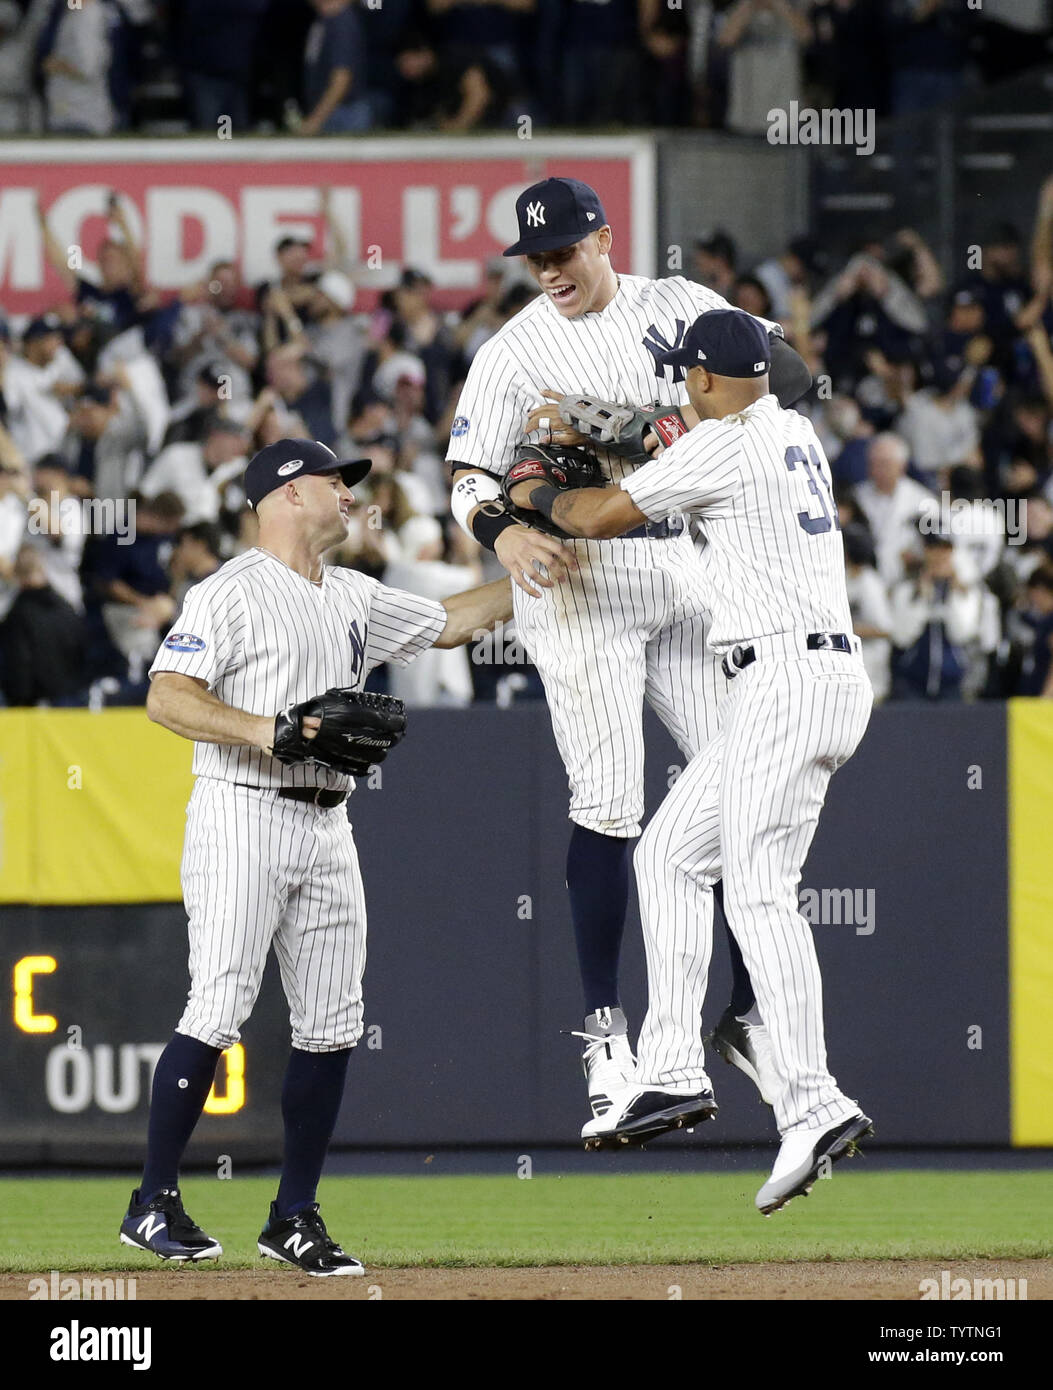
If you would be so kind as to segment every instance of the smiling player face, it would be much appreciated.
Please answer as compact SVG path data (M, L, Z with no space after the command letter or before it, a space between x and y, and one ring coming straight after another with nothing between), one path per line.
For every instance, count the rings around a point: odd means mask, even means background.
M324 549L341 543L346 539L355 504L353 495L337 474L303 476L296 485L305 504L304 523L315 534L319 548Z
M610 301L617 288L617 281L608 258L612 242L611 229L606 225L572 245L525 257L528 270L540 288L550 299L562 316L569 318L600 310Z

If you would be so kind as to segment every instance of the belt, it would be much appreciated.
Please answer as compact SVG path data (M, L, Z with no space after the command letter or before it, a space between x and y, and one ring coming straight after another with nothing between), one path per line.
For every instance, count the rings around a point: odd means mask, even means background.
M859 651L858 639L852 634L820 632L805 635L803 644L799 634L776 634L768 638L758 639L755 644L734 646L722 658L722 671L729 680L755 661L759 654L794 656L803 648L810 651L834 651L852 654Z
M260 791L273 790L281 798L305 803L314 804L327 809L335 807L347 800L348 792L318 788L285 788L269 789L257 787L250 784L233 784L242 788Z
M684 527L683 517L676 516L660 521L647 523L623 535L620 539L667 539L682 534Z

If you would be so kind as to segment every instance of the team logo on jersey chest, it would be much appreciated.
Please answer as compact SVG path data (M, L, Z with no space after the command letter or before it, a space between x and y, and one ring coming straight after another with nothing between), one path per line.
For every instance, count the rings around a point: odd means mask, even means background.
M456 416L452 423L451 430L451 437L460 437L468 433L470 428L470 422L467 416Z
M208 643L202 638L192 634L184 633L171 633L165 640L163 644L165 648L175 651L190 653L204 651Z
M660 360L663 354L673 351L682 345L687 327L685 320L676 319L674 333L671 341L667 339L663 331L653 324L648 326L643 345L651 354L654 359L655 376L663 380L668 366ZM672 382L677 383L684 381L684 368L677 365L672 367Z
M351 646L351 660L352 680L356 681L361 674L364 663L366 644L368 640L368 623L363 623L361 631L357 618L350 623L348 634Z

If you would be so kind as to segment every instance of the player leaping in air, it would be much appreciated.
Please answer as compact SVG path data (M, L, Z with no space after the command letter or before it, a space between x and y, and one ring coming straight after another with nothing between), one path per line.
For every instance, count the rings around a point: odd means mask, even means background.
M618 1092L610 1109L584 1129L599 1146L618 1146L652 1113L654 1132L672 1125L661 1113L665 1077L684 1078L699 1095L710 1093L699 1026L712 943L714 884L723 877L725 912L752 979L779 1083L773 1101L782 1143L771 1176L756 1195L756 1206L767 1215L810 1188L824 1165L852 1152L871 1122L841 1091L827 1068L819 971L810 927L798 912L797 888L832 773L854 753L869 721L873 695L851 626L842 547L827 460L809 421L780 407L769 386L769 342L758 322L737 310L702 314L664 361L687 369L687 390L701 422L618 486L572 490L541 461L523 462L506 483L513 503L538 510L572 536L609 539L682 510L697 518L708 542L696 562L712 608L709 644L721 660L729 688L721 731L687 767L646 828L635 855L648 964L649 1008L640 1034L636 1081Z
M639 834L643 807L643 700L653 706L688 759L715 735L725 682L705 640L706 612L692 540L676 512L656 524L645 518L618 539L558 540L518 521L501 500L501 480L513 464L525 432L537 436L557 397L585 392L610 400L686 405L682 369L662 358L701 311L728 306L717 294L680 276L658 279L617 273L611 261L613 234L596 191L573 179L548 178L527 188L516 201L520 237L504 254L523 257L542 293L483 344L473 361L459 401L447 456L454 474L453 512L461 526L497 556L513 578L516 630L543 679L557 745L568 774L572 828L566 871L584 998L585 1069L593 1119L609 1109L612 1091L634 1075L626 1022L619 1000L619 957L627 902L630 841ZM746 973L733 946L735 985L732 1003L719 1028L722 1047L769 1094L772 1087L766 1040ZM787 405L809 389L810 373L773 323L761 330L772 338L772 388ZM684 1123L712 1114L711 1102L692 1093L689 1081L669 1078L669 1107ZM632 465L611 454L605 461L616 482ZM559 445L580 442L580 434L558 428L551 435Z

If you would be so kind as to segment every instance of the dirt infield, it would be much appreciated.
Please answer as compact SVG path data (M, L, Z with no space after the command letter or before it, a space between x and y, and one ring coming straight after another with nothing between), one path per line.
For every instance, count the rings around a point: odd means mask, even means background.
M376 1299L420 1301L472 1300L501 1301L666 1300L678 1296L686 1300L802 1300L919 1301L923 1279L967 1279L977 1298L985 1295L976 1280L1016 1280L1014 1291L1019 1298L1024 1278L1029 1301L1053 1298L1053 1261L1004 1259L996 1261L875 1261L726 1265L506 1268L445 1268L375 1269L364 1278L318 1280L280 1269L240 1270L206 1269L125 1271L61 1277L88 1280L115 1279L134 1280L137 1300L291 1300ZM33 1273L0 1275L0 1301L28 1300Z

